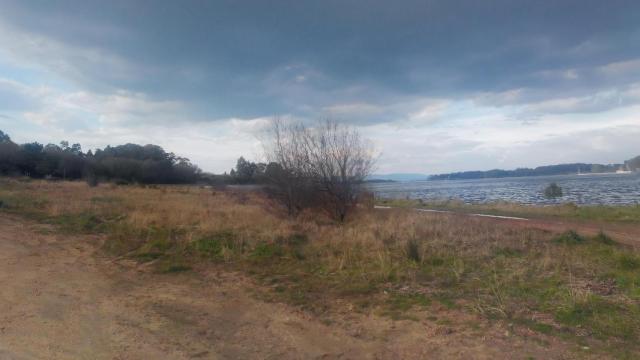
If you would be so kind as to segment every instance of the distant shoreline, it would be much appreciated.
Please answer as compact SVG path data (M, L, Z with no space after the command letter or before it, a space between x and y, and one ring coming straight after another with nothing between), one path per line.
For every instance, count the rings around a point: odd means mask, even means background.
M484 180L499 179L516 178L539 177L564 176L586 176L609 175L631 175L640 173L639 171L632 171L623 173L613 172L585 173L571 173L553 174L549 174L515 175L504 176L490 177L477 177L461 178L459 177L445 178L436 177L434 176L424 180L428 181L438 181L453 180L457 181L462 180Z
M467 171L441 174L429 176L428 180L470 180L475 179L524 177L541 176L572 175L621 174L627 174L640 170L640 156L618 164L601 164L575 163L541 166L534 168L520 168L513 170L508 170L496 169L485 171Z

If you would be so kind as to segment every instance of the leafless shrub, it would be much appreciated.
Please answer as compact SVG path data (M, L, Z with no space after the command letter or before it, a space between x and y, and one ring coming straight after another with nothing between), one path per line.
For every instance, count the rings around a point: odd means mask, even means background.
M372 172L375 162L374 152L370 143L363 139L357 130L330 120L326 120L316 127L307 127L300 123L287 123L280 119L275 119L272 124L270 138L265 148L269 163L266 173L279 197L287 207L290 214L295 214L306 206L321 207L325 209L342 222L351 209L357 204L359 196L362 192L362 185L367 176Z

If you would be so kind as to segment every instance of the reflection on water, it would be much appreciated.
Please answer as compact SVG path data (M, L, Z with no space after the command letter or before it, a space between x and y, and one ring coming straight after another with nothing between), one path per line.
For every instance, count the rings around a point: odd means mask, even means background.
M404 198L433 200L458 199L468 203L478 203L500 201L506 201L527 204L550 204L566 202L591 205L600 204L640 204L640 172L631 174L575 175L527 177L495 179L422 181L387 183L374 183L368 185L371 190L375 192L377 196L385 198ZM543 194L544 189L550 182L555 182L562 187L564 194L562 198L551 200L545 198Z

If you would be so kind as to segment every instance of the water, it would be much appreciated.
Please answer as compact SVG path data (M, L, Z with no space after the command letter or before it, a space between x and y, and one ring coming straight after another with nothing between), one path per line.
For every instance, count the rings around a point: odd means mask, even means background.
M433 200L445 200L456 199L468 203L482 203L500 201L506 201L532 205L553 204L571 202L582 205L615 205L636 204L640 203L640 172L629 174L571 175L526 177L493 179L419 181L388 183L372 183L367 186L378 196L384 198L403 198ZM557 199L546 199L543 194L544 188L552 182L556 183L563 189L564 197Z

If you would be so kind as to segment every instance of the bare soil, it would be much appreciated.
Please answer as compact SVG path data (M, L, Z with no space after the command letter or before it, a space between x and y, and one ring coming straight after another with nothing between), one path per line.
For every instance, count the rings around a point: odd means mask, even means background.
M0 359L328 359L391 359L452 358L457 359L536 358L550 359L583 358L588 354L574 345L503 322L491 322L463 311L435 307L416 316L417 320L396 320L372 314L360 314L346 309L322 319L288 305L261 300L260 292L267 291L244 276L213 267L177 274L155 274L144 266L128 260L117 260L104 256L100 250L101 238L96 236L70 236L56 233L52 228L0 213Z

